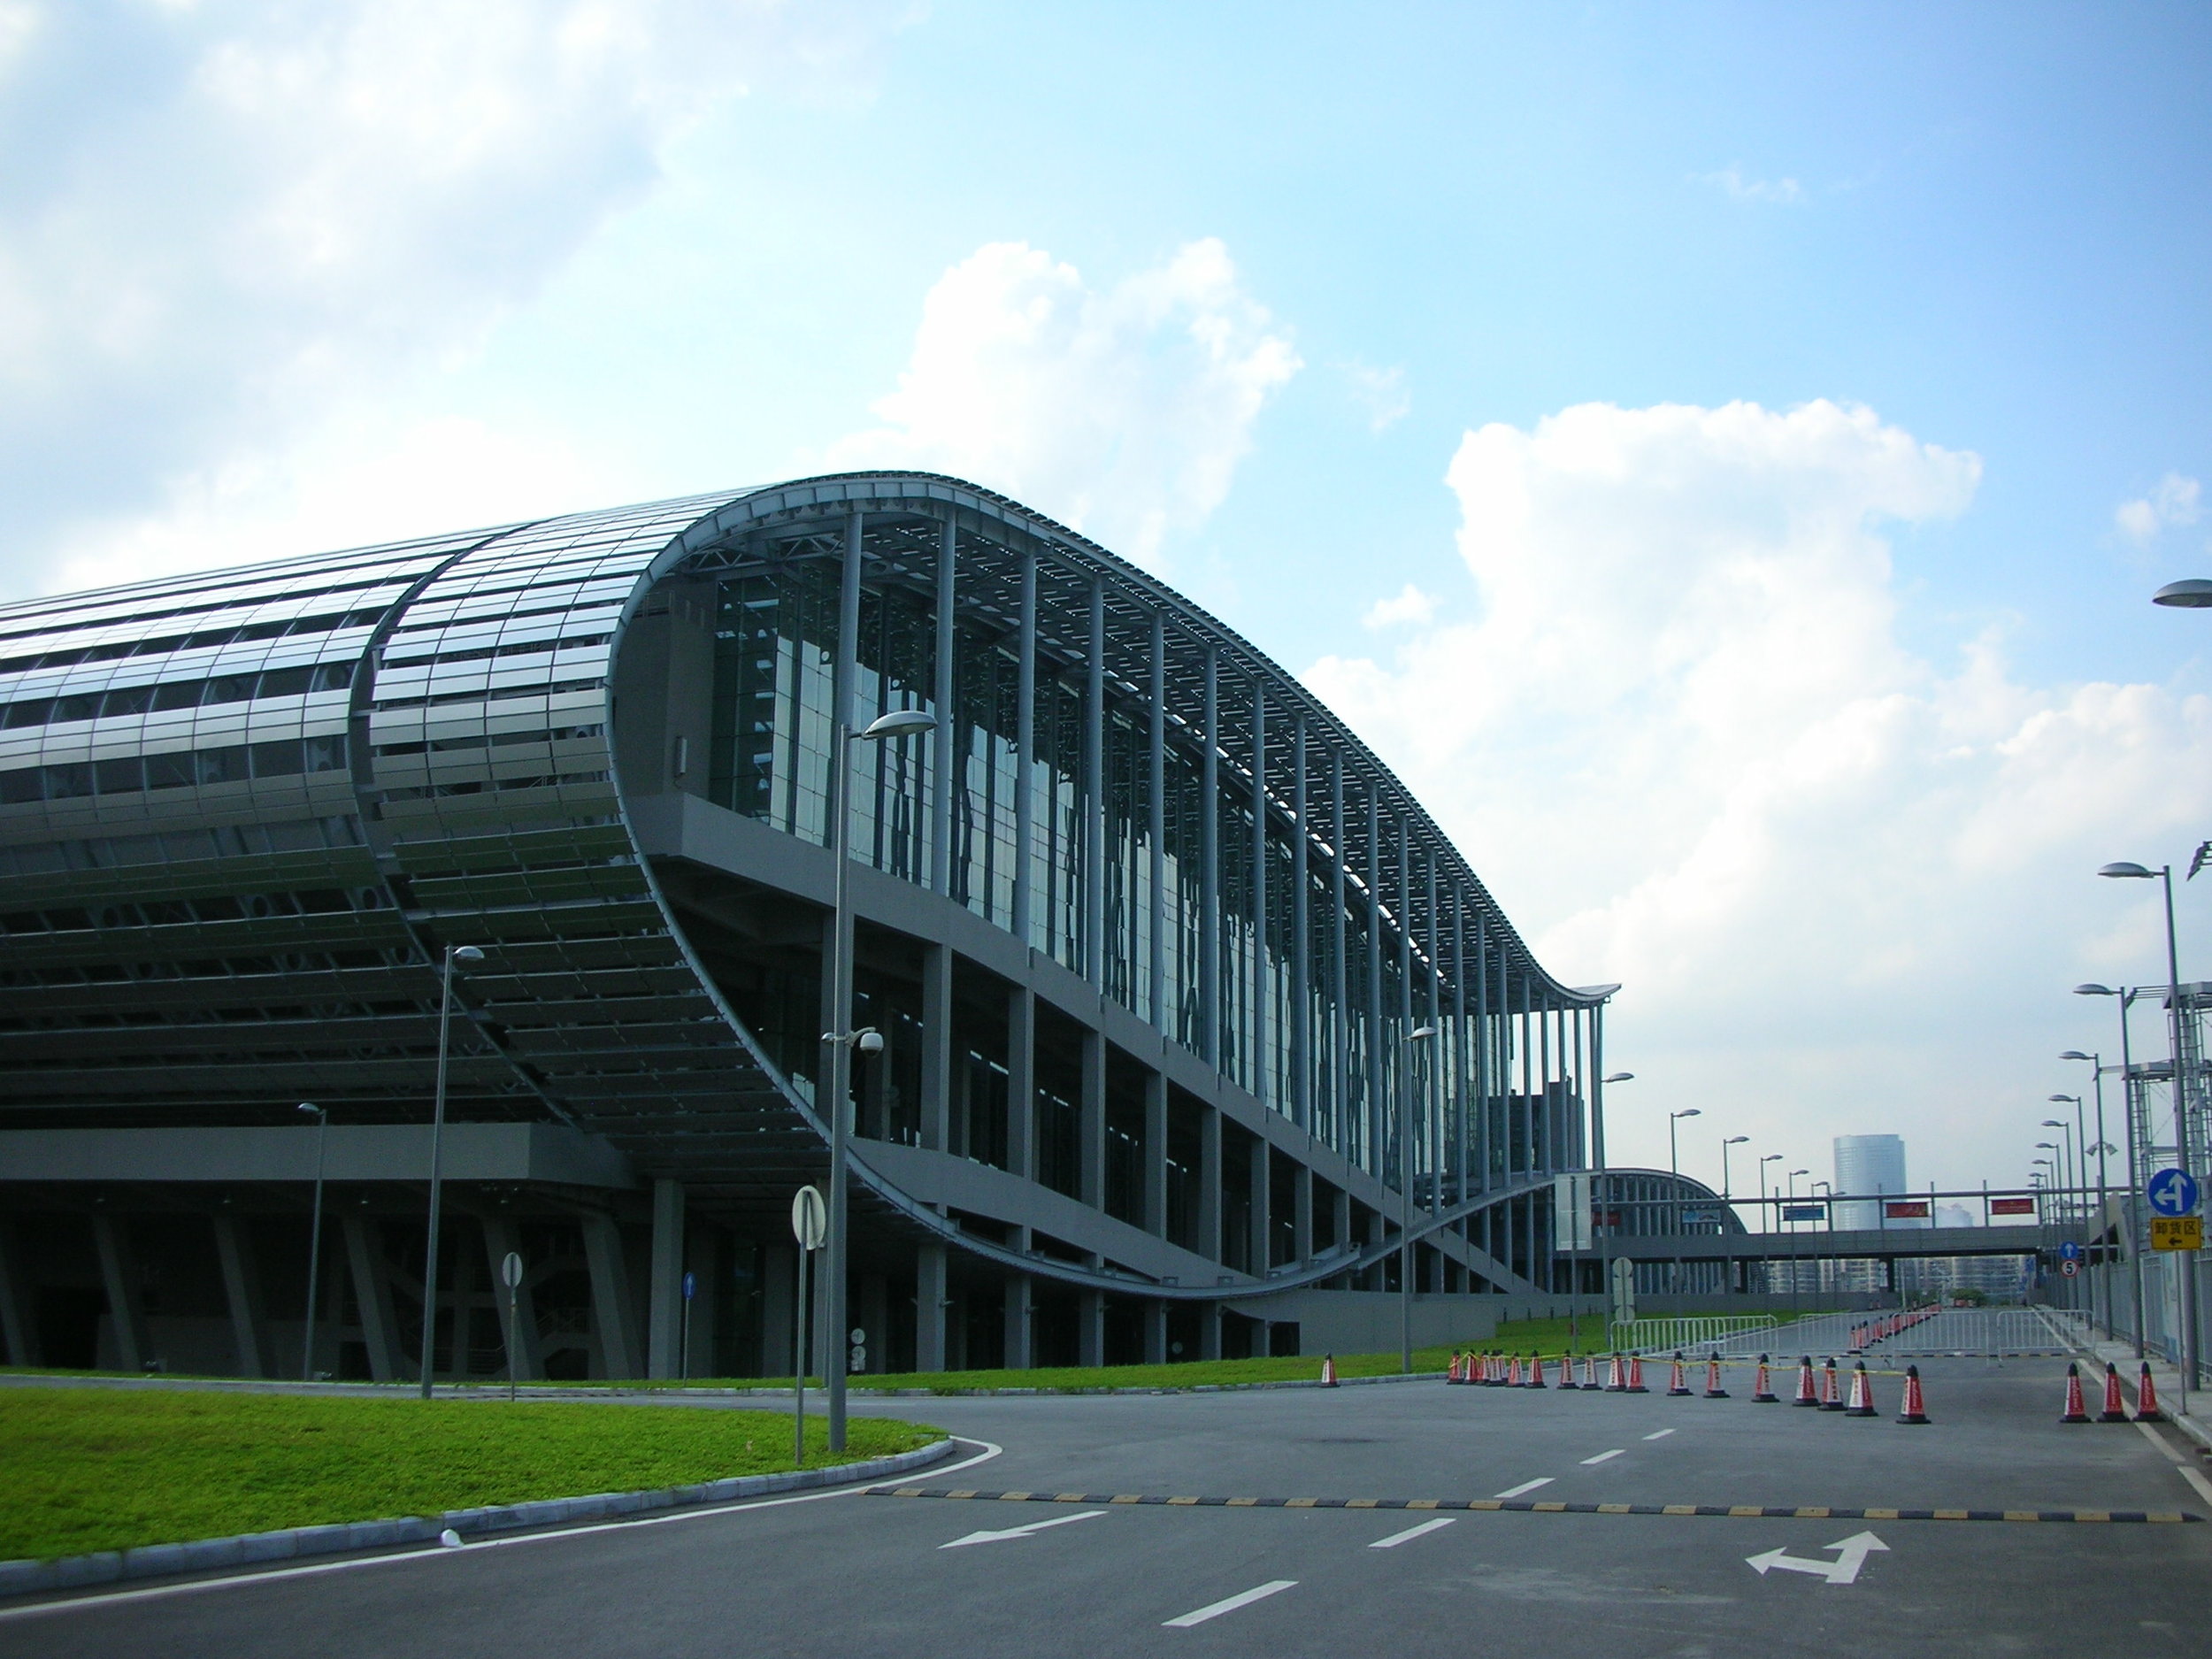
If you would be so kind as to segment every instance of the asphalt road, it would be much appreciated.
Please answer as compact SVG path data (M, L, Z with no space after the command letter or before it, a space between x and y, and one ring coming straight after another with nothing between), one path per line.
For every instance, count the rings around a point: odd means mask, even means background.
M319 1655L1370 1655L1384 1643L1417 1652L1594 1655L2179 1654L2212 1653L2212 1525L1799 1518L985 1501L845 1493L117 1592L0 1610L0 1655L303 1657ZM1512 1499L1532 1502L2212 1513L2212 1502L2181 1471L2200 1467L2170 1431L2057 1425L2062 1363L1936 1362L1926 1366L1931 1426L1896 1425L1896 1381L1883 1379L1875 1421L1750 1402L1740 1373L1727 1402L1409 1385L1199 1395L906 1400L879 1409L938 1423L970 1441L965 1465L914 1478L926 1490L1280 1499Z

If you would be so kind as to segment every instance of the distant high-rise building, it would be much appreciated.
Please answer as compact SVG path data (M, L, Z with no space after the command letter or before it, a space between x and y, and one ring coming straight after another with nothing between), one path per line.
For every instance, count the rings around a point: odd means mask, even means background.
M1834 1190L1861 1201L1838 1203L1832 1225L1839 1229L1875 1229L1884 1225L1876 1194L1903 1194L1907 1192L1905 1153L1902 1138L1894 1134L1839 1135L1833 1141Z

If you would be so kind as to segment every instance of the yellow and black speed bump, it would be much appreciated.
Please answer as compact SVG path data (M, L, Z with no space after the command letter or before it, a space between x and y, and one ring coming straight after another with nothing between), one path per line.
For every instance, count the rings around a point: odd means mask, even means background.
M900 1498L1083 1505L1312 1509L1394 1510L1782 1519L2000 1522L2055 1524L2200 1524L2205 1518L2193 1513L2124 1510L1922 1509L1617 1503L1558 1501L1449 1499L1225 1497L1119 1494L1114 1494L879 1486L868 1489L867 1495Z

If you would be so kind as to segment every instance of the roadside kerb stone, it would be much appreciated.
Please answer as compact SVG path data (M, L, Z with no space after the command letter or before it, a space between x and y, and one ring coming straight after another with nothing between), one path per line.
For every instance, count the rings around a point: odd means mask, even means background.
M468 1537L671 1509L718 1503L826 1486L872 1484L941 1462L952 1455L956 1442L949 1438L911 1451L850 1463L772 1474L732 1478L670 1488L584 1495L446 1511L440 1515L318 1525L58 1558L0 1562L0 1597L78 1588L114 1582L435 1541L446 1529Z

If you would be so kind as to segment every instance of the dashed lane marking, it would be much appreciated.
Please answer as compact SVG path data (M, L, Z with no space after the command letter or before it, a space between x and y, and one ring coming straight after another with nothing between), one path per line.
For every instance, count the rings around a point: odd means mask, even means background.
M1392 1548L1455 1524L1456 1517L1444 1517L1419 1524L1372 1542L1367 1547L1376 1549Z
M1499 1501L1521 1497L1531 1492L1553 1483L1555 1478L1546 1477L1529 1480L1494 1495Z
M1294 1586L1297 1581L1277 1580L1266 1583L1162 1623L1164 1628L1185 1628L1194 1626L1238 1609Z
M1677 1432L1674 1428L1666 1428L1640 1437L1645 1440L1651 1441L1664 1438Z
M1624 1455L1624 1448L1615 1448L1580 1461L1584 1466L1591 1466L1605 1463L1612 1459Z
M933 1500L1255 1509L1431 1509L1480 1513L1590 1514L1740 1518L1997 1522L2038 1524L2202 1524L2205 1517L2185 1511L1956 1509L1621 1503L1506 1499L1302 1498L1005 1493L908 1486L867 1488L867 1496ZM1515 1490L1529 1490L1548 1479Z

